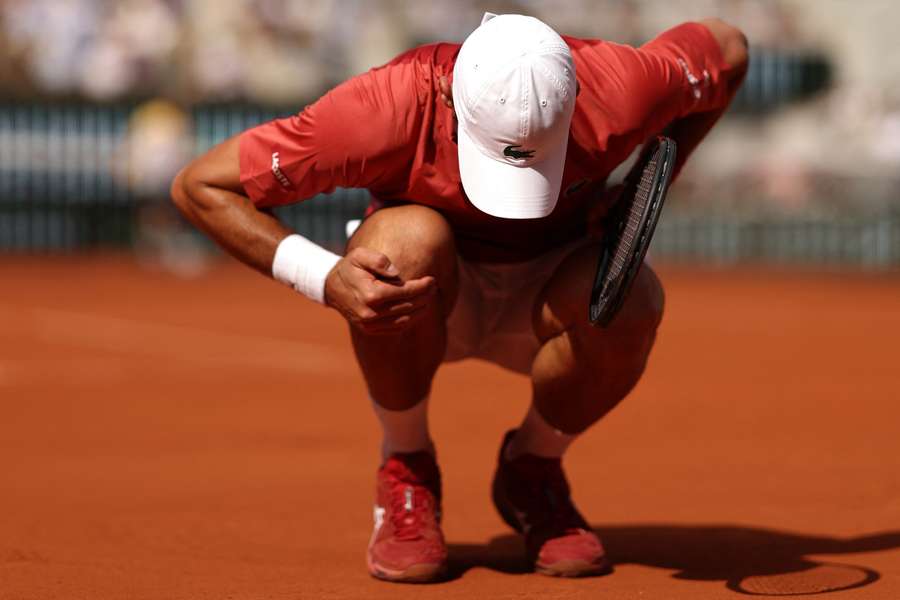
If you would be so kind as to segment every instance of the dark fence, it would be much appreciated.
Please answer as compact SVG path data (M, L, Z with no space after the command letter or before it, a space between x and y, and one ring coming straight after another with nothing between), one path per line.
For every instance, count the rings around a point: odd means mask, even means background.
M831 65L826 57L817 53L799 53L761 48L753 48L746 78L734 101L732 110L740 113L761 114L774 110L782 106L811 96L830 86L833 76Z
M662 218L654 238L651 254L669 261L697 262L727 264L752 263L807 264L853 266L874 269L890 269L900 266L900 214L889 214L826 219L816 217L783 219L748 217L717 217L680 215L675 211L668 211Z

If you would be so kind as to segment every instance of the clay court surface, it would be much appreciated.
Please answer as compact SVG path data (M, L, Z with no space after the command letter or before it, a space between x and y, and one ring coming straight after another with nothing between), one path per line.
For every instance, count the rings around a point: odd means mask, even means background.
M769 594L896 600L900 592L900 276L757 270L660 269L668 291L667 313L648 372L631 397L575 446L566 461L576 500L603 538L616 566L613 575L587 580L555 580L529 573L520 558L522 547L494 513L487 494L497 443L527 407L528 381L472 360L440 370L434 392L433 428L445 476L445 526L453 564L451 581L426 587L389 585L369 578L364 566L378 440L342 320L243 268L225 261L200 278L186 279L139 267L127 258L0 258L0 599L290 599L311 598L560 599L579 598L699 600Z

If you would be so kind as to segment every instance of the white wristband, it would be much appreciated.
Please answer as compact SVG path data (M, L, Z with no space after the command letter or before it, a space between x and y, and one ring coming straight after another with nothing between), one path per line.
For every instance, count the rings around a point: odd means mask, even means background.
M272 267L272 274L275 279L290 286L307 297L317 302L324 304L324 294L326 279L332 269L341 257L319 246L298 234L292 234L281 241L276 251Z

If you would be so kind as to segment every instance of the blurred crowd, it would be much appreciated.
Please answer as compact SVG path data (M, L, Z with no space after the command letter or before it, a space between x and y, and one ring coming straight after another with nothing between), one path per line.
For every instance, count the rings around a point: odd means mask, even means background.
M0 88L22 95L73 96L99 100L163 95L183 102L239 98L271 103L306 100L349 76L380 64L410 46L437 40L461 40L479 23L482 11L528 13L544 19L564 33L638 44L674 23L715 13L740 22L757 43L771 47L797 41L791 33L791 16L780 2L749 0L691 0L684 2L621 0L450 0L435 2L377 0L0 0Z
M128 176L133 187L158 193L184 158L192 133L186 114L177 107L204 102L243 101L282 106L302 106L345 78L382 63L409 47L437 40L461 41L480 21L483 11L534 14L564 33L637 44L682 21L716 15L741 26L755 48L786 51L810 50L825 56L834 68L835 77L830 91L760 118L728 119L714 131L685 172L679 194L707 210L713 201L724 210L741 210L741 204L758 209L767 200L778 211L828 207L822 198L839 202L897 206L900 166L900 57L896 50L894 26L900 19L900 4L892 0L868 0L862 4L841 0L571 0L75 0L0 0L0 99L73 99L101 102L137 99L150 102L148 109L134 112L128 142L135 156L168 156L160 165L142 158ZM149 153L141 149L169 144L169 151Z

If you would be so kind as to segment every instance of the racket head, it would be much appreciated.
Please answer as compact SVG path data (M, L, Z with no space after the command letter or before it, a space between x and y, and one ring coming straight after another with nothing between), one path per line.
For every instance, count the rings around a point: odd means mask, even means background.
M620 309L642 265L657 225L673 173L676 156L676 143L671 139L661 135L649 143L627 178L623 192L615 211L614 227L606 236L602 246L589 304L589 319L594 326L605 327L610 324Z

